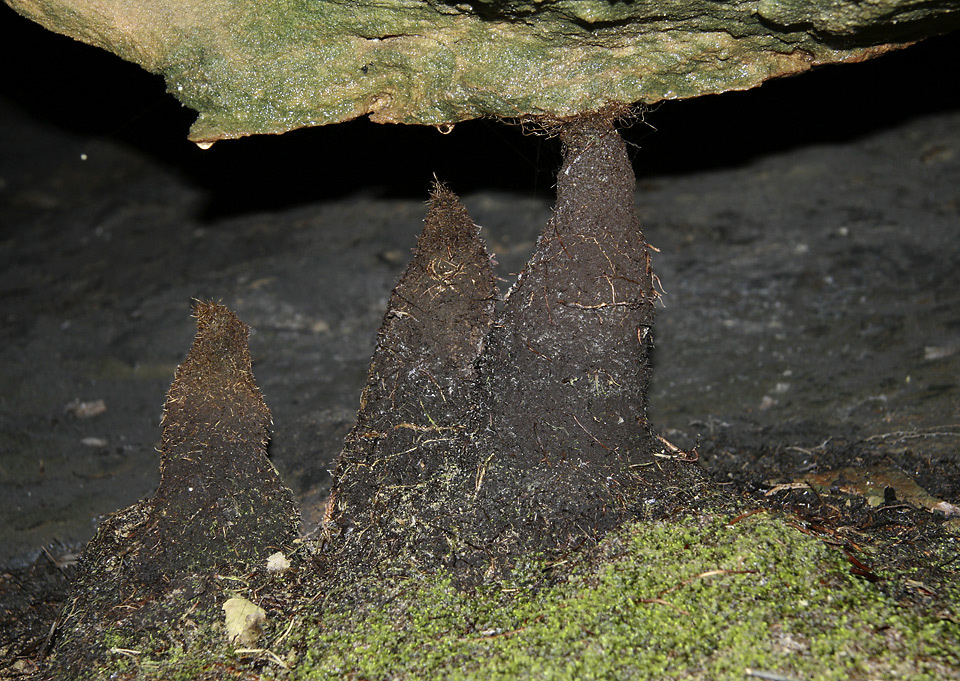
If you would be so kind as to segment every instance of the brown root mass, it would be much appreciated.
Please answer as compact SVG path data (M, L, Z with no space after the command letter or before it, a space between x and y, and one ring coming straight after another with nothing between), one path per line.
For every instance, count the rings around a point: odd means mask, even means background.
M271 417L251 372L251 360L247 344L248 328L221 304L197 303L195 310L199 329L192 348L177 371L165 405L161 451L161 482L154 496L108 518L85 549L79 567L74 599L66 605L62 619L60 649L69 648L69 663L59 671L71 679L84 655L92 658L103 652L99 636L109 629L138 632L164 626L170 616L180 617L183 600L201 599L210 577L220 571L241 573L254 563L297 539L300 518L291 491L284 486L265 453Z
M566 121L560 129L564 161L557 178L557 203L533 255L507 299L479 362L485 482L477 499L473 523L485 538L489 561L509 565L522 553L535 549L561 556L580 545L593 542L628 517L669 511L669 501L679 488L691 489L705 482L698 468L664 453L647 420L647 390L651 373L649 358L656 297L648 249L634 207L635 179L625 144L615 129L612 112Z
M525 510L517 515L521 525L510 530L543 539L544 547L559 547L574 536L591 535L618 523L642 481L630 465L648 462L653 444L647 422L647 391L655 298L648 250L634 210L634 175L623 141L607 118L589 117L567 123L561 131L565 159L557 180L557 203L534 254L508 298L481 362L483 396L490 423L487 448L497 452L498 473L485 491L493 507L513 504ZM497 479L504 476L513 480L511 492Z
M474 224L456 195L441 186L436 188L414 258L392 294L380 331L356 425L345 441L328 510L328 529L336 528L339 539L333 552L335 566L361 572L375 568L384 558L410 554L415 561L435 564L451 552L450 540L476 454L471 442L470 411L476 400L475 363L492 320L496 288L490 258Z
M702 481L697 468L662 455L646 416L655 299L649 253L634 210L634 171L610 116L597 115L566 122L561 131L565 160L558 179L556 207L531 259L491 325L493 285L488 256L474 226L457 198L441 187L434 195L416 256L394 292L381 330L357 426L345 442L327 514L325 564L348 575L403 566L400 571L455 568L466 583L500 575L525 553L536 550L559 554L592 540L637 511L639 494Z
M556 559L595 541L626 518L668 512L678 496L705 484L697 466L662 451L646 416L655 299L649 253L634 210L632 166L610 115L594 115L566 122L561 129L565 160L558 179L556 207L533 256L497 315L491 259L461 201L442 185L435 188L415 256L390 298L355 426L343 444L312 575L328 609L383 595L359 593L361 578L450 570L461 586L503 578L532 551ZM111 631L136 639L153 632L165 637L169 622L193 612L210 620L224 594L217 575L263 573L263 558L296 540L299 520L292 496L265 456L270 414L252 377L247 327L222 305L199 303L197 337L168 394L163 421L161 481L154 497L108 518L83 555L74 598L64 610L55 676L69 678L105 651L104 636Z
M195 310L199 330L192 349L177 371L165 405L161 449L161 482L151 504L151 521L143 541L156 546L150 560L169 573L254 561L297 537L298 513L292 493L282 482L266 455L271 417L253 377L247 340L249 328L224 306L211 303L198 303Z

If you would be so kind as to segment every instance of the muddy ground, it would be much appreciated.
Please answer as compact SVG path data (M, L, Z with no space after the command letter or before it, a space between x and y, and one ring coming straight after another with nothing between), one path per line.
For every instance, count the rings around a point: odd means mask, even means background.
M0 8L0 49L7 68L0 77L0 303L3 320L0 371L0 567L61 564L92 534L100 517L151 494L157 483L159 420L166 390L194 335L191 298L222 300L253 328L254 373L274 416L271 459L305 506L308 530L330 483L327 471L352 425L384 306L420 231L434 174L460 194L498 261L504 290L522 266L549 215L559 144L489 120L459 125L452 133L360 123L220 144L204 152L184 140L192 114L164 93L163 82L106 54L42 30ZM659 251L653 264L666 294L657 318L651 415L660 431L680 448L698 445L703 467L734 490L757 495L809 472L870 465L873 477L905 474L938 499L960 504L960 93L955 79L958 39L943 37L863 65L833 67L748 92L660 105L626 131L639 181L636 199L646 237Z

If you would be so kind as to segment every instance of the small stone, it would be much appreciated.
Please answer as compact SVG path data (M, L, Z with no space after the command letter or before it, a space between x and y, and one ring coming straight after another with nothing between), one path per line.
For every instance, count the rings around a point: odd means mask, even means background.
M107 409L104 399L99 399L91 401L82 401L76 399L65 406L64 411L79 419L87 419L105 413Z
M284 553L279 551L268 556L266 563L267 571L271 573L281 573L287 570L291 567L291 563Z

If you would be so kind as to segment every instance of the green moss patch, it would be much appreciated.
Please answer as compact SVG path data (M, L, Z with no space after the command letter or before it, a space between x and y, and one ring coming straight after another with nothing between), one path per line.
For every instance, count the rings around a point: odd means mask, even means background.
M716 681L750 679L960 679L960 586L950 586L935 608L900 604L879 584L856 577L842 551L800 530L790 516L764 512L741 516L707 513L648 523L631 523L610 534L600 545L569 561L550 564L536 559L515 571L512 582L470 591L457 590L448 575L422 576L391 580L368 577L348 593L321 593L297 576L310 573L309 549L295 556L291 572L254 578L241 591L224 591L223 599L239 594L263 606L269 617L257 646L236 649L227 643L217 611L190 613L165 636L132 642L115 635L107 642L116 653L94 678L141 679L567 679L697 679ZM909 575L886 575L886 581L909 579Z
M957 678L960 634L956 611L922 616L886 598L878 586L850 574L850 564L832 547L793 528L784 517L758 513L732 525L720 516L690 516L679 520L627 526L607 539L590 559L561 583L549 588L519 585L477 594L457 593L443 577L400 589L396 600L382 609L324 616L317 629L300 632L298 645L307 650L293 678L483 678L589 679L594 678L743 679L749 671L802 679L911 678Z

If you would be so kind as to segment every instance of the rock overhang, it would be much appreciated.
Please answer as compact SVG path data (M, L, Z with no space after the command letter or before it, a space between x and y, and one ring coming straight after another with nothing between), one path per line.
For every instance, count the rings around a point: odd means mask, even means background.
M202 145L253 134L273 134L367 116L375 122L448 126L478 117L525 118L564 118L612 104L650 103L752 88L772 78L799 73L821 64L861 61L960 26L960 3L928 0L878 0L867 5L853 1L736 0L721 3L698 0L611 2L607 0L478 0L470 2L427 0L326 0L253 2L147 0L5 0L11 7L48 28L108 50L165 78L168 91L199 114L189 138Z

